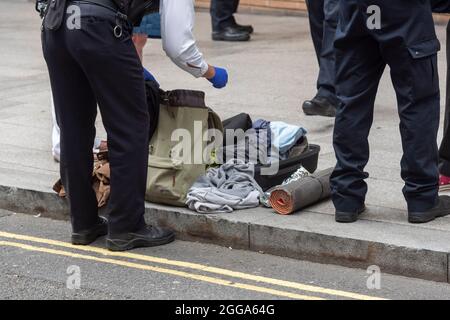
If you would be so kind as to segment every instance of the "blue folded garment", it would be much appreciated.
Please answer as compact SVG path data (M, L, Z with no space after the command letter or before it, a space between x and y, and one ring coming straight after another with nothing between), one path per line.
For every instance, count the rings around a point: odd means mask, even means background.
M299 140L304 137L307 133L306 129L294 125L290 125L283 122L276 121L270 122L270 126L273 136L272 135L273 140L272 142L278 149L280 154L280 158L283 159L292 147L296 145Z
M159 13L151 13L153 14L145 15L143 19L140 26L133 29L133 33L136 34L146 34L151 38L161 38L161 17Z

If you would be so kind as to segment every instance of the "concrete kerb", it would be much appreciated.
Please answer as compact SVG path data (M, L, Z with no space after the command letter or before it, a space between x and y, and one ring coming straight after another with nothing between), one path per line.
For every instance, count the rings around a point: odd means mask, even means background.
M269 254L320 263L332 264L355 268L366 268L372 265L378 265L383 272L434 281L443 282L449 282L448 274L450 261L449 253L422 249L412 248L371 241L340 237L312 232L295 230L287 227L276 227L261 224L256 221L238 221L230 218L226 215L202 215L183 208L178 208L147 204L146 209L146 218L147 222L169 227L176 231L178 239L208 243L239 249L248 250ZM0 208L10 211L36 215L61 220L68 220L70 216L67 201L48 191L28 190L14 187L0 186Z
M43 191L30 190L14 187L4 186L0 185L0 208L14 212L38 215L59 220L69 220L70 217L69 208L66 200L59 197L57 194Z

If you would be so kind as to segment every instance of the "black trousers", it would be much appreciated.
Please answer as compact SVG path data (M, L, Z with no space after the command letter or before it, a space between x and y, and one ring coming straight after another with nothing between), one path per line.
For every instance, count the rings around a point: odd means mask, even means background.
M447 38L446 42L447 68L446 94L445 109L444 132L442 141L440 147L439 151L440 161L440 173L446 176L450 176L450 124L449 126L450 116L450 21L447 26Z
M336 209L340 211L355 211L361 207L365 200L367 186L364 180L369 176L364 170L369 158L368 134L372 124L374 104L379 82L386 65L390 65L392 81L397 95L403 151L403 157L401 161L401 175L405 182L404 193L410 211L423 212L436 205L438 198L438 150L436 141L439 122L439 80L437 66L437 53L441 47L436 37L429 1L395 0L340 0L339 23L335 41L336 55L336 83L337 95L341 102L337 112L334 133L334 147L337 159L337 164L331 179L333 199ZM377 5L381 11L381 29L368 30L367 23L369 17L367 13L369 5Z
M238 9L239 4L239 0L211 0L210 13L211 13L212 25L213 32L215 31L219 31L226 27L233 26L236 22L234 16Z
M116 24L115 12L95 5L79 4L81 11L81 29L70 30L66 26L66 20L58 31L43 31L42 36L43 52L48 66L58 122L61 129L61 176L68 195L72 219L73 230L77 232L91 228L98 220L97 200L92 187L92 177L93 163L92 146L96 134L95 125L98 104L107 133L111 171L111 193L108 207L110 234L122 233L136 231L144 226L144 198L146 186L149 130L149 117L144 86L142 67L131 38L132 27L126 24L120 39L114 36L113 29Z
M308 11L311 34L320 68L317 84L317 97L324 97L334 104L337 104L335 89L335 67L334 44L333 46L338 20L338 6L339 0L306 0Z

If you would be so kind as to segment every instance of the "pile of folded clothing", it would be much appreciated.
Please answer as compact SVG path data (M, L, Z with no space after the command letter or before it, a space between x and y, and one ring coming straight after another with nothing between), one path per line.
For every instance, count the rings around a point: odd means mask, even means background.
M308 170L301 166L304 159L314 164L309 166L312 172L316 169L320 146L311 151L306 135L307 131L303 127L292 125L279 121L270 121L259 119L253 122L248 114L243 113L223 121L224 131L224 139L223 146L216 150L217 163L225 163L221 166L210 168L205 175L200 177L189 190L186 203L189 208L200 213L228 213L236 210L256 207L263 203L269 206L270 193L263 192L271 187L278 186L287 178L292 182L294 177L298 177L300 168L305 173L302 177L310 176ZM274 163L278 163L280 170L272 176L262 176L261 168L269 166ZM305 205L304 191L299 202ZM319 195L320 199L327 196L326 191L323 195ZM317 200L311 198L313 202ZM280 194L277 190L276 194Z
M245 163L240 160L234 159L217 168L212 168L208 169L205 175L200 177L189 190L186 203L189 208L200 213L228 213L234 210L251 208L259 206L259 200L263 192L253 177L254 173L253 166Z
M248 114L242 113L223 122L224 126L224 137L223 150L219 152L225 162L231 159L238 159L248 163L267 165L273 162L284 160L298 156L305 152L308 148L307 132L304 128L279 121L268 121L263 119L259 119L253 122Z

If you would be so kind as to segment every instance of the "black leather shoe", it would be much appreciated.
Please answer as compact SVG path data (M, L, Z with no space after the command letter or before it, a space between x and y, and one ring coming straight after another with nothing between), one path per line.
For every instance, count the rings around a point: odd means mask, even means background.
M308 115L313 116L313 115L329 117L335 117L336 115L336 108L337 106L331 103L328 99L321 97L316 97L311 100L308 100L303 103L303 110L306 115Z
M99 217L99 222L96 226L89 230L84 231L75 233L72 233L71 241L73 245L88 245L95 241L98 238L104 236L108 233L108 223L107 219L103 217Z
M411 223L426 223L431 221L437 218L446 216L450 214L450 196L439 196L439 203L433 208L427 211L423 212L408 212L408 221Z
M107 248L112 251L123 251L130 250L134 248L143 247L152 247L167 244L175 240L175 235L171 230L151 226L147 226L139 231L133 233L129 233L113 235L109 235L106 241Z
M212 33L212 39L215 41L249 41L251 37L249 33L241 30L239 28L235 27L227 27L220 31L216 31Z
M254 28L250 25L244 25L236 24L234 27L240 30L248 33L249 34L253 34L254 32Z
M357 221L360 214L362 214L366 209L365 205L363 205L360 209L355 212L348 212L336 211L335 216L335 218L336 222L343 223L352 223Z

